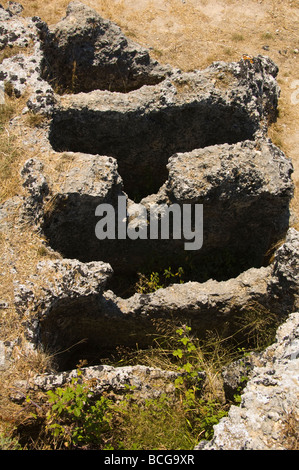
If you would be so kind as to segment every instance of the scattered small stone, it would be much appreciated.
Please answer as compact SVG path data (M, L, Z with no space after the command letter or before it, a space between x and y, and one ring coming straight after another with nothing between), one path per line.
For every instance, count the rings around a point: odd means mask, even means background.
M7 11L12 15L19 15L23 12L24 8L23 7L20 3L12 1L9 1Z

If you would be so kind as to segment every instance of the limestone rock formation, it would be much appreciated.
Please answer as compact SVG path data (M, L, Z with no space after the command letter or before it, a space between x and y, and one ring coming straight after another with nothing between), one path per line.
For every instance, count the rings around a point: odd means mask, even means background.
M44 182L43 170L36 176L36 165L31 169L32 162L26 162L22 174L29 193L34 190L27 186L38 177L48 188L48 195L43 191L43 196L25 198L26 210L45 235L50 246L67 258L75 258L85 263L93 260L109 262L115 272L115 277L120 276L125 279L124 284L134 284L137 272L144 266L152 266L152 270L159 270L172 265L175 256L176 267L182 266L188 275L186 280L203 281L212 278L219 281L229 279L252 267L258 268L267 264L267 254L277 242L284 238L289 226L289 203L293 195L292 164L279 149L266 139L261 139L255 142L247 141L231 145L227 144L211 146L185 153L176 154L169 159L168 167L169 177L157 194L143 199L140 203L149 211L154 204L178 204L183 212L184 203L192 206L203 204L203 246L189 252L187 262L185 247L186 238L182 236L181 240L174 239L171 225L169 239L151 240L148 227L147 239L125 240L114 239L98 240L95 233L95 227L98 220L95 213L97 206L102 203L113 204L118 219L118 196L125 196L128 212L133 203L126 194L124 185L119 173L117 161L111 157L68 152L63 155L70 163L67 174L60 175L62 181L57 190L53 181ZM190 265L196 266L192 271Z
M11 2L10 7L5 11L1 5L0 12L0 49L8 48L15 51L15 54L10 57L4 59L0 66L0 85L2 89L9 90L9 94L19 97L25 94L26 90L31 92L27 102L27 106L24 111L29 111L40 112L46 115L51 114L55 100L53 89L49 83L41 78L42 55L38 35L39 28L43 23L38 17L26 18L19 16L19 9L17 5L11 6L17 2Z
M27 217L37 225L41 222L39 217L43 216L42 211L43 206L45 198L49 193L49 187L46 179L43 174L44 165L38 160L32 158L25 163L21 171L21 175L23 179L23 184L24 188L26 188L28 196L24 202L24 217Z
M203 204L204 221L203 232L204 242L196 261L202 264L206 259L217 258L217 250L230 254L231 261L236 260L240 263L239 272L230 273L230 277L251 266L258 267L265 263L265 255L271 247L283 238L289 225L289 203L293 194L293 184L291 178L293 170L291 163L280 150L267 140L262 139L255 141L245 141L232 145L225 144L198 149L185 153L177 153L170 158L167 167L169 172L168 179L157 195L157 202L164 202L168 200L181 206L185 204ZM216 273L211 273L211 277L220 280ZM154 203L156 198L150 197L150 203ZM251 263L245 262L247 256Z
M107 278L111 275L112 271L110 265L100 262L93 262L85 264L81 263L76 260L53 260L41 261L37 267L37 272L25 285L15 281L15 303L17 311L21 314L24 321L24 326L27 325L27 336L35 341L39 339L41 332L41 324L43 320L46 321L49 314L53 309L57 309L58 315L57 319L62 325L64 313L67 303L72 311L75 319L76 311L78 307L78 314L88 314L88 306L89 300L91 306L96 300L96 295L103 291ZM48 331L45 335L44 341L47 341ZM57 335L58 331L54 332L53 340Z
M99 243L95 243L96 239L95 234L95 212L98 205L105 203L117 207L118 196L124 195L122 190L123 184L118 172L116 160L110 157L69 152L64 154L64 158L68 160L70 166L67 174L62 179L58 194L52 190L50 197L44 200L43 213L43 219L40 224L48 239L53 241L52 248L59 251L63 247L62 251L64 256L78 259L83 262L95 260L106 260L102 257L103 251ZM108 252L109 246L103 248ZM70 257L66 254L68 250Z
M166 166L170 157L177 152L188 152L198 148L227 143L231 144L247 140L253 140L257 134L263 134L267 127L267 123L275 118L279 89L276 82L274 65L270 59L258 56L251 64L243 60L237 63L216 63L204 70L187 73L174 70L160 83L154 86L145 86L129 93L113 93L101 90L95 90L90 93L66 94L57 98L50 129L49 140L56 151L70 151L113 156L118 161L119 171L124 183L124 189L131 198L135 200L156 192L167 179L167 171Z
M12 46L27 47L32 39L34 34L32 30L30 32L31 26L30 20L26 25L22 25L22 21L17 16L22 12L23 8L21 5L16 2L9 2L9 6L6 10L1 4L0 7L0 20L1 24L0 35L0 50L7 46L12 47Z
M122 91L127 92L146 84L150 85L162 80L168 70L151 59L148 51L124 36L120 28L111 22L103 19L92 9L78 1L73 1L68 6L65 17L59 23L52 27L42 27L41 32L41 39L44 56L43 77L55 86L60 93L70 92L74 93L91 91L95 89L106 89L110 91Z
M294 229L290 229L285 243L277 251L276 257L272 265L258 269L249 269L236 278L223 282L210 280L205 283L192 282L170 286L150 294L137 294L127 299L118 298L112 291L105 290L107 282L112 273L111 266L100 262L80 263L76 260L68 260L46 261L39 263L37 273L24 284L15 284L16 305L20 314L26 321L27 338L33 347L41 347L54 352L66 351L58 356L59 369L73 368L81 358L91 362L103 363L106 358L113 357L118 347L134 348L137 342L141 349L152 345L157 332L154 319L170 319L178 324L186 323L192 325L193 333L200 337L208 330L227 328L228 333L233 331L235 317L244 315L252 305L256 305L268 312L276 315L280 322L290 313L298 308L299 234Z

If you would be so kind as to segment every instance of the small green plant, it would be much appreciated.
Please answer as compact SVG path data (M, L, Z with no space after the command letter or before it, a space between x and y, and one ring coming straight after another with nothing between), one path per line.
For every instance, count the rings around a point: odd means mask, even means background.
M194 365L193 361L194 353L197 349L195 345L189 335L191 328L184 324L182 327L176 330L176 332L178 335L178 343L180 347L173 351L173 356L177 358L181 361L181 365L178 366L178 370L182 372L187 376L188 380L192 382L194 378L198 376L198 364ZM178 386L183 384L186 379L181 376L175 380L175 385Z
M15 438L10 437L10 436L3 433L0 433L0 450L22 450L22 448L17 439Z
M168 356L170 369L178 373L171 393L158 393L153 398L145 399L136 396L134 388L128 385L124 390L122 398L115 401L102 395L100 399L95 399L91 388L93 384L83 380L81 365L78 369L77 376L67 385L48 392L41 407L31 399L27 399L29 404L35 407L32 414L37 426L41 426L40 434L44 447L55 449L120 450L184 449L189 451L202 439L211 439L213 435L213 428L227 412L227 404L219 401L209 388L207 366L199 341L191 335L191 327L184 325L172 329L162 354Z
M159 289L163 288L172 283L183 283L184 270L180 266L174 273L171 267L167 268L169 269L165 269L162 273L157 272L153 272L148 275L146 275L139 273L139 279L136 285L136 292L144 294L154 292Z
M204 370L204 358L198 346L190 336L191 328L184 324L181 328L177 329L179 348L173 351L173 355L181 361L177 369L182 373L175 381L175 386L180 396L180 401L184 411L185 420L190 432L199 439L211 439L213 435L213 428L219 421L222 417L226 416L227 412L224 406L215 399L207 399L201 394L203 377L205 375Z
M137 284L137 292L142 293L149 293L154 292L159 289L163 287L163 286L160 282L160 277L158 272L152 272L148 277L144 275L140 274L139 276L139 280Z
M117 406L114 410L114 448L120 450L152 450L159 449L163 450L168 449L189 449L194 447L194 442L190 438L190 434L186 428L186 423L182 408L179 403L174 401L172 396L162 393L159 397L138 401L132 400L128 394Z
M46 430L50 431L55 443L55 447L63 446L69 448L80 448L97 449L105 447L105 435L110 431L110 418L109 414L110 406L110 402L107 398L103 396L96 401L92 400L89 387L82 379L82 372L79 368L77 372L77 377L73 378L71 384L64 388L58 388L54 391L48 391L48 400L50 408L46 416L47 423Z
M173 273L171 267L168 267L170 268L164 270L164 275L165 279L168 279L176 282L183 283L183 279L182 279L184 275L184 271L182 267L180 267L178 268L176 273Z
M234 402L236 405L241 403L241 393L244 388L246 385L249 379L249 376L245 375L242 375L240 379L239 386L237 389L237 393L234 396Z
M202 439L210 439L213 435L213 426L218 423L221 418L227 414L226 408L215 399L207 399L202 393L204 377L203 364L203 357L196 341L191 334L191 327L184 325L176 329L171 339L170 348L167 352L171 354L173 361L172 366L179 372L174 383L174 394L167 394L163 393L156 398L148 399L143 402L139 402L130 398L129 393L114 410L117 416L114 420L114 448L136 450L164 449L190 450Z

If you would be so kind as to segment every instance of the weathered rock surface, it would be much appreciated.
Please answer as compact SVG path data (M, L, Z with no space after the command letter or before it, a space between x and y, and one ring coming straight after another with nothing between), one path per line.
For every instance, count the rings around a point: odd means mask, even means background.
M49 186L43 174L44 165L39 160L31 158L26 162L21 170L21 175L23 179L23 186L26 188L28 196L24 200L24 217L26 217L37 225L41 223L41 217L43 217L43 206L45 199L49 193Z
M27 213L43 232L52 248L68 258L76 258L82 262L103 261L110 263L115 272L114 281L118 275L123 278L124 292L137 282L137 273L145 267L150 271L162 270L170 266L183 267L188 280L202 281L213 278L219 281L229 279L252 267L259 268L267 263L267 254L277 242L284 238L289 226L289 204L293 194L292 164L281 151L265 138L255 142L249 141L230 145L226 144L212 146L186 153L176 154L170 158L168 166L169 178L156 194L143 199L141 203L148 211L148 222L146 239L131 240L128 236L124 240L114 239L97 240L95 229L97 221L96 208L101 203L111 204L115 209L115 220L118 221L118 196L126 196L127 213L133 208L132 202L126 195L116 159L110 157L69 152L63 154L70 164L66 173L62 172L60 186L52 181L45 182L42 167L38 176L38 163L26 162L22 174L29 196L24 202ZM183 204L203 204L203 245L187 253L185 249L186 239L183 232L181 239L174 239L170 222L169 239L150 240L150 209L156 204L168 206L178 204L183 216ZM40 180L43 188L37 187L36 179ZM134 219L132 215L129 220L132 226ZM194 217L191 225L194 231Z
M227 144L211 146L185 153L177 153L170 158L167 166L169 173L167 181L156 196L151 196L148 200L148 204L158 203L187 204L203 204L203 246L195 257L197 264L206 264L205 260L217 259L219 272L219 253L225 253L231 264L237 261L237 271L230 273L229 278L250 267L260 267L265 263L268 250L284 237L289 225L289 204L293 194L293 184L291 178L293 170L290 160L268 140L261 139L254 142L246 141L231 145ZM215 272L209 274L219 280Z
M95 155L89 155L69 152L64 154L64 158L69 161L69 168L67 174L62 174L61 181L58 192L51 191L50 197L44 200L43 213L43 219L39 225L50 242L51 247L61 252L66 257L79 259L84 262L95 260L105 261L108 257L102 254L109 251L109 247L96 242L95 229L95 211L98 205L105 203L117 208L118 196L125 196L122 190L123 184L118 172L116 160L110 157ZM112 247L117 251L119 247Z
M154 315L165 315L169 314L181 318L187 315L195 321L198 320L207 326L217 322L233 316L234 312L245 310L247 306L256 303L266 307L273 312L285 314L290 313L297 308L298 303L299 273L299 233L294 229L289 229L285 242L276 252L274 261L270 266L257 269L252 268L244 272L236 278L221 282L210 280L204 283L190 282L183 284L175 284L164 289L160 289L150 294L136 294L128 299L117 298L111 291L105 294L116 304L119 310L126 314L133 312L142 316Z
M37 313L38 329L28 323L29 336L35 344L51 345L54 350L71 350L75 359L64 357L60 364L61 368L69 366L83 353L91 362L112 354L119 345L134 348L136 343L147 347L155 331L152 320L157 317L167 318L171 315L179 321L192 321L197 332L220 324L246 308L251 301L279 313L282 306L285 315L294 308L297 285L295 280L288 277L282 289L272 266L264 267L266 252L287 233L289 221L289 203L293 193L291 161L265 137L268 122L275 118L279 89L276 82L277 68L269 58L258 57L230 64L218 62L204 70L185 73L168 68L161 80L148 83L128 93L112 92L98 80L97 91L56 96L49 131L49 140L59 156L63 150L71 165L61 177L61 185L45 180L39 162L27 161L22 173L29 196L24 201L25 212L47 237L49 246L68 259L79 260L88 272L88 262L107 262L113 269L105 291L91 296L86 292L67 303L68 287L63 285L63 311L59 302L51 300L51 290L61 289L60 284L39 295L34 311L47 311L46 315ZM109 203L116 207L118 196L127 194L128 213L136 207L130 198L132 189L147 197L141 201L148 209L152 203L204 204L204 245L191 259L198 269L188 278L193 281L163 289L151 294L123 298L113 291L117 281L136 276L141 266L150 266L150 271L173 265L173 258L181 266L184 260L183 240L98 240L95 235L95 209L99 203ZM53 66L62 80L62 90L70 86L64 81L62 62L67 54L70 67L81 67L92 80L108 62L114 66L118 58L135 74L139 55L147 57L146 53L129 41L124 40L121 31L78 2L72 2L64 19L51 29L39 22L41 56L57 57L42 73L49 78ZM145 63L141 61L138 70L152 78L152 73L163 70L154 62ZM30 308L23 302L25 317L30 316ZM226 266L235 262L237 266L225 273ZM297 241L295 235L291 245L292 257ZM291 284L294 288L291 295L286 294ZM225 270L219 274L221 261ZM88 338L88 346L80 344ZM107 39L107 49L101 47ZM211 278L208 282L196 282Z
M128 393L129 389L134 389L134 397L143 399L150 398L155 398L164 393L174 393L175 389L174 382L179 374L173 371L166 371L161 369L144 366L136 366L114 367L106 365L101 366L85 367L81 368L82 377L85 381L92 380L91 393L95 396L100 395L104 392L112 393L114 397L123 393ZM77 377L77 370L67 372L63 372L59 374L51 374L35 377L30 386L46 391L60 387L68 383L75 377Z
M56 309L60 318L60 322L62 322L67 303L73 312L73 320L76 316L75 305L76 305L78 315L88 315L88 306L89 300L91 305L96 301L96 296L103 291L106 282L112 271L110 265L100 262L93 262L85 264L81 263L76 260L49 260L39 262L36 274L28 281L24 285L15 280L15 303L17 311L21 314L24 321L25 326L27 322L27 333L34 341L39 340L41 332L41 323L47 320L49 313ZM53 346L55 350L54 339L59 331L53 332ZM45 334L44 341L48 342L46 336L49 332Z
M26 91L30 90L30 94L25 111L41 112L47 115L51 114L55 100L53 89L49 83L42 79L41 74L42 55L38 38L38 29L42 22L39 17L25 18L19 16L20 11L17 5L13 6L15 2L11 2L10 6L7 11L0 7L0 49L9 48L7 49L15 48L16 54L11 57L4 59L0 67L0 84L3 89L9 84L10 94L14 94L17 97L24 95Z
M0 50L7 46L13 47L11 46L27 47L31 41L34 35L32 30L30 34L30 24L26 25L22 25L22 21L17 16L23 11L23 7L15 2L9 2L9 5L7 9L4 9L2 5L0 5L0 20L1 24L0 29Z
M187 73L173 70L167 78L155 86L145 86L128 94L97 90L90 92L60 96L55 106L50 129L49 140L56 151L69 151L108 155L117 158L120 174L124 182L124 189L132 199L141 198L157 191L167 178L166 164L171 156L177 152L187 152L210 145L239 142L247 139L254 140L256 134L265 132L268 121L274 119L279 91L275 79L277 71L269 58L257 57L252 63L242 60L237 63L216 63L204 70Z
M219 424L214 427L214 436L210 443L201 443L197 449L212 450L285 450L294 448L296 436L290 434L290 425L291 419L298 423L299 409L298 405L299 375L299 312L290 315L287 321L278 329L276 342L264 351L259 358L260 364L255 366L246 387L243 392L240 406L231 406L228 417L222 419Z
M65 17L57 25L50 27L43 27L40 34L44 56L43 76L56 87L59 93L69 92L74 93L91 91L95 89L106 89L112 92L117 91L127 92L140 87L145 84L149 85L157 83L165 77L167 69L151 59L148 51L124 36L120 28L111 22L102 18L92 9L78 1L73 1L68 6Z
M125 98L128 91L166 81L157 96L161 104L176 105L175 95L188 92L193 97L199 87L206 96L210 95L211 105L209 112L214 113L213 120L218 118L213 105L213 101L223 107L232 106L232 118L227 111L226 116L233 124L231 138L241 140L240 135L246 133L248 138L259 126L258 121L274 118L279 91L275 78L278 70L271 60L261 56L251 60L244 59L238 63L226 64L221 62L213 64L207 71L184 74L168 66L162 66L151 58L148 51L124 36L119 27L111 22L103 19L92 9L78 1L69 3L65 17L56 25L50 27L37 17L27 18L20 16L23 6L11 1L7 9L0 7L0 48L10 47L24 48L24 52L4 60L0 67L0 84L7 82L11 84L13 92L19 97L30 87L32 94L28 101L28 109L50 115L55 105L56 95L53 91L74 93L98 90L120 91L121 100ZM238 102L245 104L249 115L238 106ZM107 94L99 95L104 101L112 97ZM206 138L211 140L214 129L210 129ZM215 144L223 140L223 135L219 135ZM155 126L155 130L165 123L159 122ZM185 150L191 150L199 145L195 145ZM206 129L201 134L201 141ZM189 124L193 123L190 116ZM89 99L86 95L85 101Z

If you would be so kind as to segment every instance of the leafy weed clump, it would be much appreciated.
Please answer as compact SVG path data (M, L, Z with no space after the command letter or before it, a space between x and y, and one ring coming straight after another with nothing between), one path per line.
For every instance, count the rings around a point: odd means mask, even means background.
M138 399L134 396L134 388L128 387L122 398L103 394L95 395L92 384L84 379L82 369L78 368L77 375L68 385L48 391L39 404L28 396L25 405L31 407L31 428L41 427L36 438L21 440L24 448L43 447L43 449L124 450L178 449L192 450L200 439L210 439L213 435L213 427L227 412L227 405L219 400L217 396L206 394L207 378L203 357L191 335L191 328L185 325L176 329L172 342L171 358L173 369L178 373L171 393L158 393L154 398Z

